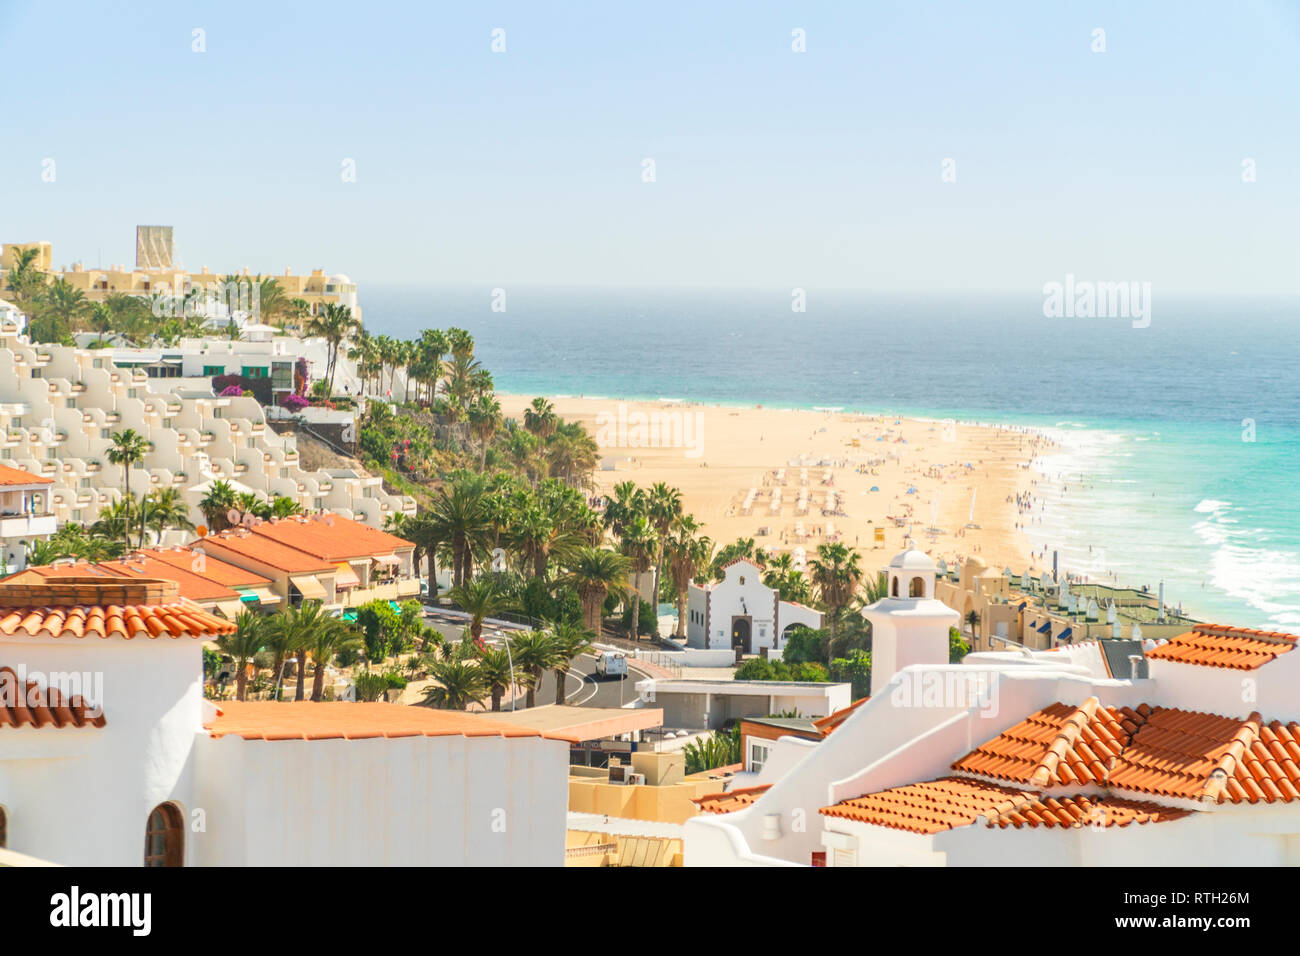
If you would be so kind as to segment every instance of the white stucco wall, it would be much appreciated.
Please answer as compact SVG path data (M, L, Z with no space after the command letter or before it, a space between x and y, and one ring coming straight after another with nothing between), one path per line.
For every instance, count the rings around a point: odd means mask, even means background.
M194 640L24 638L20 641L0 641L0 662L11 668L22 662L31 670L102 674L106 725L101 728L4 728L0 733L0 802L7 810L8 848L60 864L86 866L141 866L148 815L159 803L174 801L187 813L194 804L193 744L201 719L201 644Z
M202 738L199 744L199 792L207 812L208 832L194 836L195 862L205 865L563 866L568 790L568 746L565 742L532 738L446 736L390 739L299 741L248 741L238 737Z

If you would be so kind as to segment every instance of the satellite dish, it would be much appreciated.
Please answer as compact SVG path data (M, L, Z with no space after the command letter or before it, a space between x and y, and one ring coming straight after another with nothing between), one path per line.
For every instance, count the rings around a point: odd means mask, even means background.
M226 517L229 523L233 525L239 524L241 520L241 513L236 509L231 508L226 514Z

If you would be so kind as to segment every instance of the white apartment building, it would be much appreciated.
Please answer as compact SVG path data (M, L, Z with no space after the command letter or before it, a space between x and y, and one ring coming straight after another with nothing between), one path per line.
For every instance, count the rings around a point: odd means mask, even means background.
M277 435L267 425L262 407L253 398L213 396L210 381L201 375L151 378L145 369L117 366L112 351L28 343L17 323L0 321L0 462L51 480L50 509L59 522L93 523L100 510L120 498L125 485L122 468L107 462L113 434L131 427L151 441L151 451L133 472L130 483L133 494L169 486L182 490L194 510L192 520L201 523L196 505L216 480L227 480L238 490L290 497L310 511L328 510L379 528L390 513L415 514L414 499L385 493L380 477L365 477L343 468L308 473L300 467L294 439ZM263 361L272 375L277 361L297 361L276 338L265 342L234 342L228 362ZM180 363L213 360L217 353L207 346L198 360L182 350Z

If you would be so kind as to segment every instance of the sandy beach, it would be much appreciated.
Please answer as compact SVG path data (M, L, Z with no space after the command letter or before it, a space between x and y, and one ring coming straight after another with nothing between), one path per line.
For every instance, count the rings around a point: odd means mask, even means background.
M1027 538L1019 528L1024 510L1038 511L1031 459L1053 449L1049 439L1027 430L845 413L838 410L796 410L708 405L669 400L650 402L590 397L548 396L560 417L583 422L600 443L604 463L595 476L599 492L629 479L644 487L661 480L682 490L685 509L704 523L704 532L720 546L745 536L777 554L802 547L810 558L818 545L836 539L862 552L866 569L884 564L910 534L919 548L948 561L978 553L991 567L1035 568ZM500 395L504 415L520 419L532 396ZM877 542L877 529L884 529L884 544Z

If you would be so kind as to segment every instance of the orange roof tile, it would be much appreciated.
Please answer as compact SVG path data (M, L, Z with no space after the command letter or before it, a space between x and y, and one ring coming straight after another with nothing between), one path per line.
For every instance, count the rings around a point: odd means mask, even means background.
M1237 762L1220 798L1220 802L1287 802L1300 798L1300 726L1293 722L1283 725L1278 720L1259 727L1258 734Z
M814 720L813 724L824 736L828 735L848 718L854 712L870 698L864 697L828 715Z
M413 543L351 519L332 514L300 516L260 522L251 528L254 534L306 553L332 563L344 560L392 553L396 549L414 548Z
M235 631L235 625L206 612L190 601L178 598L178 585L173 581L82 576L70 576L37 583L0 582L0 636L88 637L155 638L160 636L206 638Z
M53 479L41 475L37 475L24 470L6 465L0 464L0 486L44 485L53 484Z
M301 573L334 572L333 565L296 548L285 545L261 535L256 535L244 529L220 532L203 538L191 545L191 549L201 547L208 555L215 554L220 557L227 553L246 557L263 565L293 574Z
M1220 800L1227 779L1233 775L1236 765L1259 735L1262 718L1256 713L1246 720L1212 714L1156 707L1118 758L1107 779L1111 787L1175 798L1199 800Z
M251 740L296 740L393 738L415 736L516 737L550 737L537 731L462 712L386 703L312 702L264 702L221 702L215 719L205 724L212 737L232 735Z
M771 784L759 786L735 789L730 791L708 794L691 800L698 806L701 813L722 814L736 811L753 804L758 797L769 789Z
M1035 787L1103 782L1118 756L1145 719L1144 711L1101 707L1095 696L1076 707L1058 702L1033 714L1020 723L982 745L953 764L952 770Z
M1033 801L1035 794L968 778L946 777L937 780L894 788L843 801L819 811L824 815L923 834L930 834L974 823L980 817L994 817Z
M189 570L196 556L188 551L181 552L188 560L185 566L160 560L150 550L134 552L124 559L93 563L78 561L74 563L32 567L18 573L28 580L33 576L51 578L91 575L115 576L125 578L147 578L173 581L178 585L180 597L196 601L238 600L239 593L204 574Z
M0 727L18 727L27 726L38 728L48 726L61 727L104 727L106 720L101 709L91 710L80 695L74 695L66 700L57 686L42 690L35 681L28 680L25 687L20 687L18 676L12 668L0 668Z
M1257 669L1292 649L1297 639L1295 635L1218 625L1197 625L1193 630L1173 638L1145 654L1148 659L1173 661L1183 663L1246 670Z
M987 825L1001 828L1042 827L1125 827L1135 823L1141 825L1149 823L1166 822L1186 816L1194 811L1166 807L1150 801L1137 801L1114 797L1075 796L1071 797L1046 797L1023 804L990 820Z
M203 561L200 573L216 583L228 588L243 588L267 586L271 583L268 578L203 553ZM193 570L198 553L192 550L199 542L186 547L160 548L144 549L147 554L159 561L168 563L183 570Z

